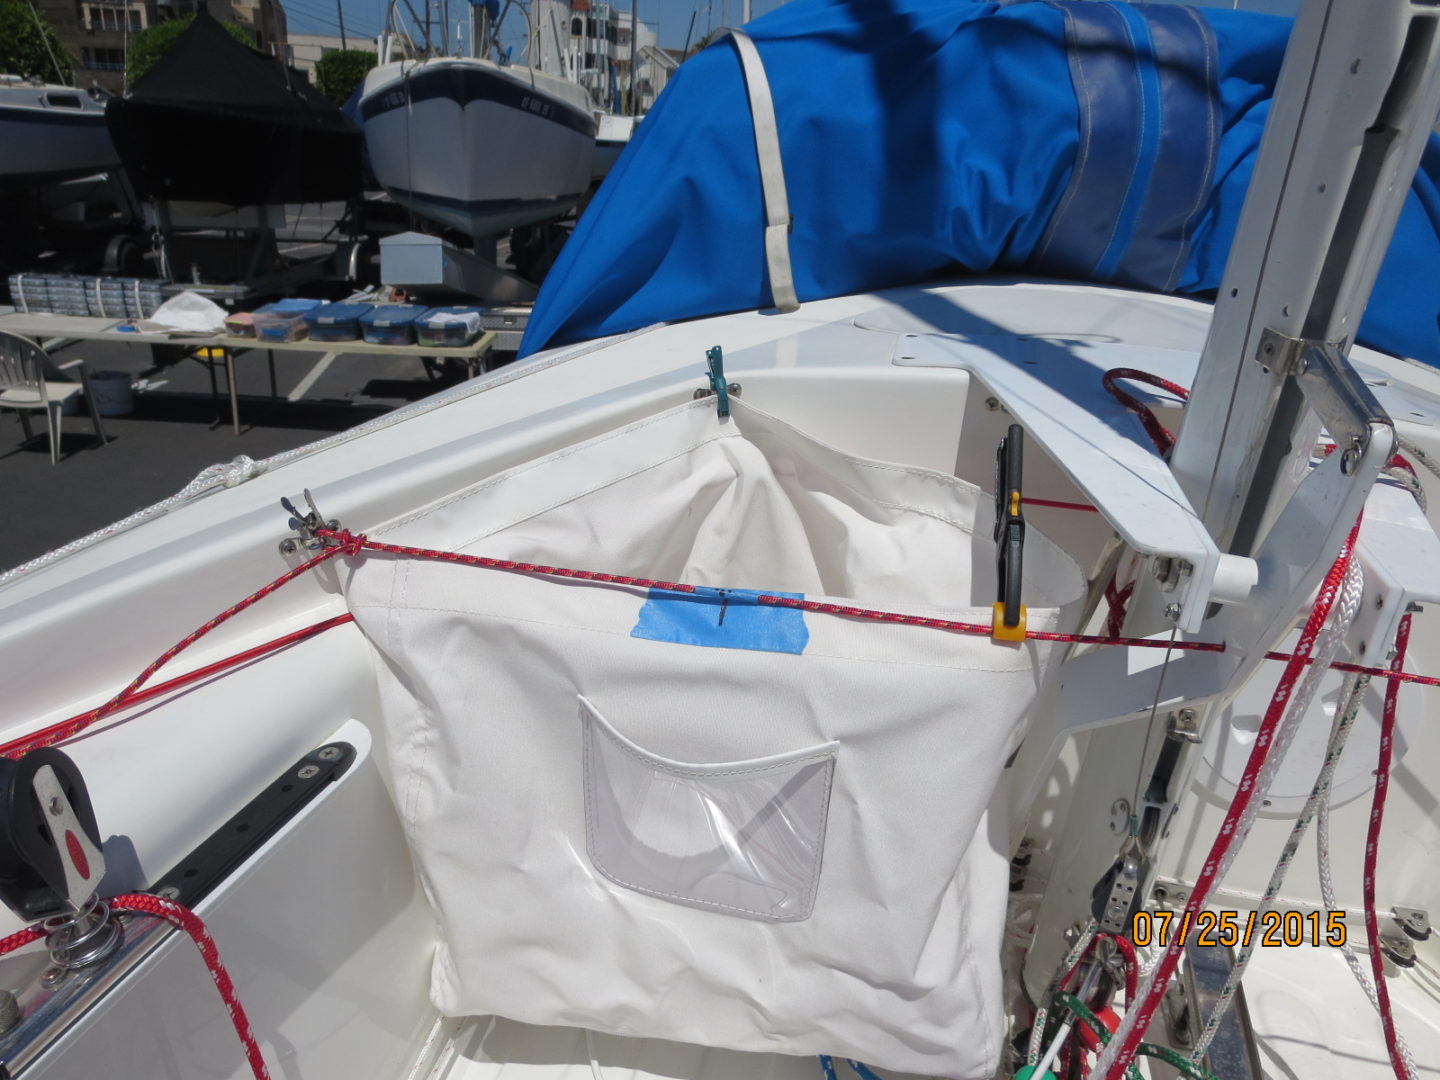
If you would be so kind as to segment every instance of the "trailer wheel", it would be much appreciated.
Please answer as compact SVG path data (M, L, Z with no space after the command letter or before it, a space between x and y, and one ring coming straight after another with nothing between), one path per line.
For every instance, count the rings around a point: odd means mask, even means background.
M107 276L133 277L142 275L144 267L144 256L139 244L129 234L117 234L110 239L107 245L101 271Z

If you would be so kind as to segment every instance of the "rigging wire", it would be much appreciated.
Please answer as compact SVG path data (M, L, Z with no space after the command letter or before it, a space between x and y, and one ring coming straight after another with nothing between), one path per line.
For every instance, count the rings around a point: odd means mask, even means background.
M1324 578L1294 654L1287 664L1257 733L1242 777L1191 893L1181 926L1186 926L1205 907L1216 884L1222 880L1258 812L1263 790L1259 784L1291 693L1303 673L1351 561L1360 526L1358 517L1336 559ZM1134 1057L1143 1034L1158 1007L1180 961L1184 931L1171 937L1157 966L1145 982L1136 1004L1128 1011L1114 1041L1108 1044L1096 1065L1097 1075L1104 1080L1119 1080Z

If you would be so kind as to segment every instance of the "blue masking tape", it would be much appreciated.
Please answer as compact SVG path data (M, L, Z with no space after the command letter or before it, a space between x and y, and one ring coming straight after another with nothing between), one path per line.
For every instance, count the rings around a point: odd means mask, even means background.
M701 588L692 594L652 588L631 633L631 637L689 645L801 654L808 643L808 631L802 610L757 604L758 592L751 590ZM766 593L770 595L802 599L804 594L784 593Z

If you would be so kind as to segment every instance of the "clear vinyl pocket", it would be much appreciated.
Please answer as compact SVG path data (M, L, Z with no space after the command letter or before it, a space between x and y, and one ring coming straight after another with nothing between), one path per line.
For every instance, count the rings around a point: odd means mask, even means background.
M744 761L709 764L682 763L652 754L620 734L583 696L578 699L583 730L586 837L589 860L602 875L620 886L677 903L774 923L806 920L813 910L822 862L828 807L838 744L833 742L794 752Z

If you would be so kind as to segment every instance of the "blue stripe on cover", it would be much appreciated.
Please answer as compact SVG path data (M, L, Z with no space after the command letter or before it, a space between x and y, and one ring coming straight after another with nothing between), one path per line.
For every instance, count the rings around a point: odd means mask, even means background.
M1140 35L1110 3L997 3L992 0L793 0L748 25L772 87L793 224L789 250L801 302L972 274L1004 272L1086 278L1113 262L1110 281L1208 299L1218 288L1240 214L1291 25L1291 20L1245 12L1140 4L1133 12ZM766 307L763 199L744 80L732 48L725 44L694 55L674 74L566 244L538 296L519 355L657 323ZM1440 366L1440 136L1432 138L1359 330L1358 342ZM1155 159L1137 171L1143 132ZM1077 98L1076 66L1092 87ZM1078 60L1076 35L1095 42Z
M803 610L759 605L756 599L760 594L751 590L702 588L692 593L651 588L630 636L637 638L689 645L801 654L809 641ZM803 593L768 593L775 596L803 599Z
M1153 70L1160 87L1159 137L1153 172L1136 226L1114 278L1123 283L1169 291L1175 288L1189 251L1194 224L1211 190L1221 129L1220 100L1215 82L1218 62L1215 34L1194 8L1151 5L1134 11L1143 11L1153 46Z
M1032 262L1047 272L1161 290L1174 289L1187 255L1193 224L1210 190L1219 136L1216 45L1212 30L1192 8L1051 0L1064 16L1069 67L1078 110L1079 144L1072 176Z
M1148 22L1138 9L1125 2L1113 7L1124 19L1129 56L1138 88L1134 166L1125 185L1124 198L1108 245L1094 269L1092 277L1100 281L1112 281L1121 258L1129 248L1155 169L1155 157L1160 140L1161 111L1160 86Z
M1079 142L1070 181L1033 258L1050 273L1093 279L1098 264L1114 246L1122 212L1134 178L1140 142L1136 117L1142 92L1133 49L1131 29L1121 11L1110 3L1052 3L1064 16L1067 59L1078 108Z

